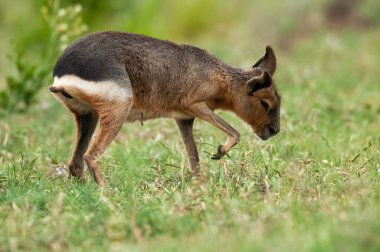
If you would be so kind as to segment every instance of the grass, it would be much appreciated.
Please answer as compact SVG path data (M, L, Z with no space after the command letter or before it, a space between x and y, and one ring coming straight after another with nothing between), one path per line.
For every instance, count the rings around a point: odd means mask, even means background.
M44 90L40 95L41 103L31 108L28 113L4 117L0 125L0 231L0 251L225 251L378 251L380 247L380 158L379 147L380 101L378 97L380 91L378 67L380 62L379 32L372 30L352 31L345 30L336 32L322 31L297 42L292 50L278 52L279 63L276 79L283 98L281 134L266 142L257 141L247 126L233 115L221 112L222 116L242 133L242 142L222 161L213 161L209 158L225 137L218 130L203 122L196 121L195 133L200 153L202 172L198 179L191 178L187 171L187 162L183 145L173 121L165 119L145 122L143 128L139 123L127 124L101 160L101 164L107 187L100 191L88 176L88 182L83 185L62 176L52 180L44 175L53 164L61 164L69 159L74 139L74 127L69 113Z

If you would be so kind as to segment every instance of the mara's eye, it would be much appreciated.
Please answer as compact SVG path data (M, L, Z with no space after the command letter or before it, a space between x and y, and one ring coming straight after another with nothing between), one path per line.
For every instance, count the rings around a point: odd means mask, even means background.
M260 100L261 105L267 110L269 109L269 104L263 100Z

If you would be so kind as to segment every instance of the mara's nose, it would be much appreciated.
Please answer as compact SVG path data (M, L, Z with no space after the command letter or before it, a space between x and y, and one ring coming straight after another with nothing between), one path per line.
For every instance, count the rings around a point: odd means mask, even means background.
M280 129L276 127L269 126L268 129L271 136L273 136L279 133L280 131Z

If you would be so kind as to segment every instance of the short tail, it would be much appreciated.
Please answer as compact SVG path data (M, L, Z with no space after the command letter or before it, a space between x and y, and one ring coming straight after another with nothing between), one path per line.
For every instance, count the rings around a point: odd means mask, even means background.
M55 86L50 86L49 89L52 93L58 93L63 91L63 89L61 88L59 88Z
M54 86L50 86L49 89L52 93L60 93L65 97L69 99L73 99L73 97L65 91L64 90L63 88Z

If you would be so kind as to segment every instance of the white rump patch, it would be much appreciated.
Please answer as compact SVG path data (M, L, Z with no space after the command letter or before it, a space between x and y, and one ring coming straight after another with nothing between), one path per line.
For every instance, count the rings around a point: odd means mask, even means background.
M88 81L73 75L65 75L61 77L55 77L53 85L58 88L62 88L69 94L74 96L75 99L75 94L71 94L70 91L71 88L78 89L82 92L88 95L92 95L102 97L106 99L113 100L123 101L133 96L133 93L130 87L123 87L115 82L113 81L101 81L97 82L93 81Z

